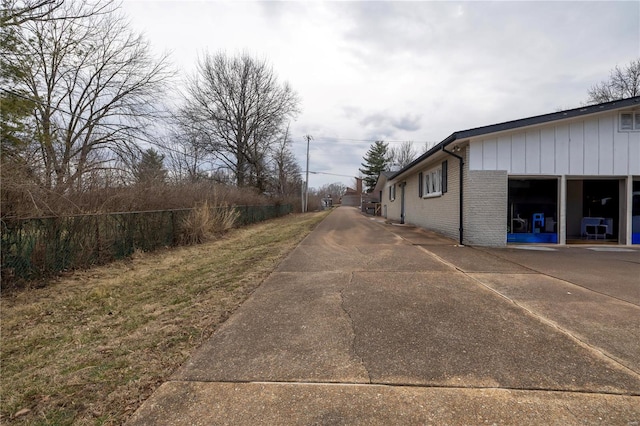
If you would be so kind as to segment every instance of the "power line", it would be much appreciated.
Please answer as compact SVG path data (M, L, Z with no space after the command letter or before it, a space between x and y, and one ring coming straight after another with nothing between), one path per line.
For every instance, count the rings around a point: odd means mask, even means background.
M346 177L353 178L357 176L352 175L348 175L338 174L326 172L313 171L309 171L310 174L318 174L336 176L342 177Z
M414 144L416 143L420 144L428 142L428 141L397 140L387 140L382 138L374 139L365 139L343 138L339 138L328 136L319 136L314 138L314 140L320 140L324 142L348 142L369 143L373 143L377 141L381 141L385 143L410 143ZM300 143L305 142L297 139L304 139L304 137L300 138L292 138L294 139L289 141L295 143Z

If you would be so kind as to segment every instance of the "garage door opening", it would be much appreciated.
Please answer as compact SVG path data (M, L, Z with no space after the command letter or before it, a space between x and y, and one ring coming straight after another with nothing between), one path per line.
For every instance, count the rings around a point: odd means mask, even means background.
M617 243L619 232L620 202L620 180L567 180L567 243Z
M640 181L634 180L632 190L632 244L640 244Z
M558 201L558 179L509 179L508 186L508 208L507 243L558 243L557 229Z

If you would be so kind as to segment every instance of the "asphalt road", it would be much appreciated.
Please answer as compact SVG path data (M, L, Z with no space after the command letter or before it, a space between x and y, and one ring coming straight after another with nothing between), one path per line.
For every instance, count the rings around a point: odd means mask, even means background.
M526 424L640 424L640 247L626 250L582 247L483 249L457 246L454 241L412 227L391 225L362 215L354 208L341 207L335 210L288 256L259 288L192 358L150 397L130 420L130 424Z

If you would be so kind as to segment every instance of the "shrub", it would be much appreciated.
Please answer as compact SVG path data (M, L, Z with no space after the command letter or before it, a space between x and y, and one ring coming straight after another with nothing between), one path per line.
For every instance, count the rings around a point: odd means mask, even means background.
M194 208L190 213L183 221L181 229L181 238L183 244L198 244L203 242L214 236L222 234L230 229L234 226L239 215L237 211L232 207L225 205L220 206L210 205L206 199L204 202Z

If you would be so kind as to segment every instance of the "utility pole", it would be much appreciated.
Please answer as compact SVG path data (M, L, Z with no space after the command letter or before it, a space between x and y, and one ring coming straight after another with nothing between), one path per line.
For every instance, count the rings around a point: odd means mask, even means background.
M309 150L310 140L313 139L311 135L305 135L305 137L307 141L307 151L306 172L305 192L304 205L303 212L307 212L308 210L308 204L309 170Z

